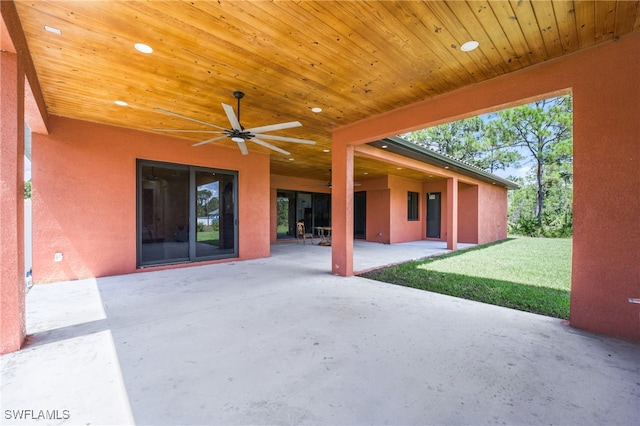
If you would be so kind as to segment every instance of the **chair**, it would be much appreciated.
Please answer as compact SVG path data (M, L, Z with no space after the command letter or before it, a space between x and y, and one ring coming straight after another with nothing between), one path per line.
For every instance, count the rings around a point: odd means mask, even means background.
M309 233L305 231L305 226L303 221L299 221L298 223L297 221L297 244L301 238L303 240L303 244L306 244L306 239L307 237L311 238L312 243L313 245L313 233Z

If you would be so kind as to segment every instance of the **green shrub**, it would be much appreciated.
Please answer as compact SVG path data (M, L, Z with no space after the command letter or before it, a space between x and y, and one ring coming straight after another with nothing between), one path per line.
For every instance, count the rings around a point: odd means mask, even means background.
M529 216L521 215L515 224L511 224L510 229L511 233L518 235L533 237L541 236L541 230L538 226L536 216Z

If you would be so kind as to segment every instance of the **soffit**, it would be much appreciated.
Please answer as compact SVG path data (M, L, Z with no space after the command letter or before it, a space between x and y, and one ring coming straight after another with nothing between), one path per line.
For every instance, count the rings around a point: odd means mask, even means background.
M200 128L197 124L156 112L158 107L225 127L229 126L220 102L236 106L232 91L243 90L247 96L242 100L241 123L247 127L297 120L304 126L273 134L316 140L317 146L273 142L292 153L288 156L271 153L272 173L325 179L331 160L331 134L334 128L622 37L640 29L640 9L638 2L564 1L316 1L287 2L245 1L17 1L16 5L36 69L49 114L148 131L155 128ZM154 53L146 56L132 48L139 41L154 47ZM459 45L474 38L481 46L472 52L462 52ZM201 134L183 134L195 143L209 137ZM261 146L249 143L249 152L266 152ZM202 146L202 156L214 155L210 147ZM45 25L60 29L60 35L44 30ZM127 101L127 108L113 104L117 99ZM322 107L323 113L313 114L311 107ZM215 144L234 146L230 139Z

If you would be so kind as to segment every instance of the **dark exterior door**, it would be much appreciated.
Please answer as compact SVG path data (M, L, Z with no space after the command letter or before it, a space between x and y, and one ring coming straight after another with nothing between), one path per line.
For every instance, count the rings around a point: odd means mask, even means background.
M427 229L426 234L427 238L440 238L441 222L441 193L427 193Z
M366 239L366 191L354 192L354 238L359 239Z

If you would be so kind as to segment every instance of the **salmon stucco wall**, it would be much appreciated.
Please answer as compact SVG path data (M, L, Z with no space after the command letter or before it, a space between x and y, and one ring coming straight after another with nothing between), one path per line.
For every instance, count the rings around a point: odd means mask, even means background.
M574 326L597 332L612 334L640 341L640 304L630 303L629 299L640 297L640 33L602 47L585 52L571 70L576 80L573 91L574 137L574 225L570 323Z
M477 244L484 244L507 239L507 188L478 181L471 184L462 182L458 182L458 242ZM441 192L441 236L440 240L445 241L447 237L447 220L446 210L448 193L446 181L439 180L425 183L423 187L425 194L431 192Z
M478 221L479 189L479 185L471 185L460 182L458 186L459 207L458 216L458 241L464 243L478 244L478 231L479 225ZM493 200L482 198L482 204L492 204ZM485 220L491 220L494 218L488 217L484 217ZM505 205L506 207L506 200L504 200ZM496 208L492 206L488 208Z
M50 117L50 135L34 134L32 143L33 227L33 282L47 282L130 273L136 271L136 160L141 159L225 169L238 171L239 259L247 259L269 256L269 217L263 213L269 204L269 155L252 152L244 157L235 149L210 144L202 147L192 147L192 141L144 132L57 117ZM63 253L62 262L54 262L54 253Z
M640 297L640 195L640 77L640 32L625 37L479 83L396 110L336 129L332 133L334 149L347 145L356 145L407 132L571 92L573 96L574 195L573 213L574 217L572 261L572 276L570 324L579 328L640 341L640 305L629 301ZM490 230L481 230L479 240L488 238ZM343 249L335 245L334 252Z
M376 190L368 190L366 197L366 241L390 244L390 202L391 198L389 189L378 189Z
M391 220L390 229L390 244L421 240L423 235L422 231L424 227L423 216L419 216L419 220L412 221L408 220L408 204L407 199L409 191L419 193L419 205L424 202L424 196L421 192L422 186L421 182L410 180L395 176L389 176L389 186L391 193L390 216Z
M498 186L490 185L482 185L478 187L478 195L479 199L478 206L478 231L477 244L483 244L503 240L507 238L507 198L508 194L506 189Z
M279 190L286 190L303 192L324 193L331 193L331 189L327 185L331 175L327 174L327 181L311 179L287 176L272 174L270 177L270 187Z
M381 177L359 180L360 186L354 188L359 192L365 191L366 195L366 219L365 240L370 242L389 243L390 229L390 192L388 188L388 176L381 176Z
M18 350L24 341L26 330L25 303L25 289L24 280L25 274L24 251L24 178L24 91L25 81L21 61L15 53L0 50L0 96L2 100L0 104L0 150L2 154L0 165L0 258L3 271L0 275L0 354Z

